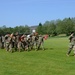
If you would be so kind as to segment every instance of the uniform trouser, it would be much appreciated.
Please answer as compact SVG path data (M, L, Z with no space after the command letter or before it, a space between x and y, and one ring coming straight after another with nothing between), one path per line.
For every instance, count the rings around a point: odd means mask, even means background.
M9 51L13 52L12 51L12 44L9 44Z
M21 42L18 42L17 46L20 53L21 49Z
M74 51L74 55L75 53L75 45L71 43L70 44L69 49L67 54L69 55L70 54L73 49Z
M40 46L43 50L44 48L44 43L43 42L39 42L38 45L38 49L40 49Z
M2 47L2 43L0 41L0 49Z
M4 47L4 42L2 42L2 50Z
M25 42L21 42L21 45L22 49L25 49Z
M21 46L23 50L26 50L27 49L29 44L26 43L28 42L23 41L25 42L21 42Z
M14 47L16 52L18 48L18 42L14 42Z
M12 44L10 43L6 43L6 51L11 51L12 53Z
M38 43L37 41L36 41L34 42L33 43L34 48L36 51Z
M15 42L12 42L12 48L14 48L14 46Z
M74 54L75 56L75 45L73 46Z

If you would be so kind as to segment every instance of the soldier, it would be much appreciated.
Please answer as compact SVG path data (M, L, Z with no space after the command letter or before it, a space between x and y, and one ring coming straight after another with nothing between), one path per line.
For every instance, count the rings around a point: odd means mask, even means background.
M2 47L1 38L1 34L0 37L0 49Z
M21 46L23 50L26 50L27 48L27 42L26 35L23 34L21 37Z
M18 48L20 48L20 42L19 44L20 40L20 34L19 36L18 32L16 32L15 37L15 42L14 45L15 43L14 47L16 52ZM19 50L20 50L21 49L19 49Z
M19 35L19 39L16 45L17 45L17 49L18 49L20 53L21 51L21 45L22 43Z
M27 44L26 48L28 51L31 50L32 44L32 36L31 35L27 35L27 40L26 44Z
M32 34L32 49L35 43L35 34Z
M44 51L44 45L43 47L44 41L43 37L44 38L42 35L39 35L38 44L38 50L39 50L41 46Z
M6 51L8 51L12 52L12 37L8 34L9 35L5 35L5 45Z
M70 42L69 50L68 51L67 55L68 57L71 52L73 48L74 51L74 56L75 54L75 40L74 33L72 33L69 38Z
M13 34L12 41L12 48L14 48L15 44L15 36Z
M71 41L74 36L74 34L73 31L69 37L70 43Z
M4 49L5 38L3 34L1 37L1 38L2 47L0 48Z
M30 50L34 48L33 47L32 35L30 35L30 38L28 40L28 46Z
M37 50L38 38L38 34L34 33L33 32L32 39L32 49L34 47L35 50Z
M5 35L5 48L7 52L9 49L9 43L8 39L9 35Z
M28 36L24 35L24 46L25 50L29 51L28 50L28 46L27 37Z

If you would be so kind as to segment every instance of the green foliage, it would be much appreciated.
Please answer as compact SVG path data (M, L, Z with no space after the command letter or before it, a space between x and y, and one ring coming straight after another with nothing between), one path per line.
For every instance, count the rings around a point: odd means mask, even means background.
M70 34L73 30L74 32L74 27L73 29L74 25L71 19L69 18L67 19L65 19L63 20L64 26L65 31L66 35L69 35L69 32Z
M54 20L50 21L46 21L44 24L40 23L39 24L36 29L36 31L40 34L48 34L52 36L55 36L61 34L66 34L68 36L71 32L75 32L75 18L69 18L71 17L67 18L62 19L64 20L57 19L56 21ZM4 25L1 27L0 28L0 35L3 35L8 33L12 33L13 31L13 33L17 32L22 33L29 34L32 30L29 29L31 28L26 25L24 27L23 25L17 26L13 28L9 27L9 28Z
M5 26L1 27L0 30L0 35L6 34L9 33L14 33L18 32L23 34L26 33L24 34L29 34L30 32L30 28L26 25L24 26L20 25L22 26L17 26L13 28L9 27L9 28Z
M62 20L59 19L55 21L54 20L52 21L46 21L42 26L41 22L37 28L38 32L42 34L48 34L54 36L61 34L65 34L68 35L72 32L75 32L75 18L66 18Z
M42 25L40 22L36 30L39 34L42 34L43 30Z

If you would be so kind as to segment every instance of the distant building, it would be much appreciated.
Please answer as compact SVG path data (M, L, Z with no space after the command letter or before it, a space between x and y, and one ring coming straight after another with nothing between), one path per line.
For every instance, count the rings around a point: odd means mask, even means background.
M31 25L30 30L31 33L36 30L37 26L32 26Z

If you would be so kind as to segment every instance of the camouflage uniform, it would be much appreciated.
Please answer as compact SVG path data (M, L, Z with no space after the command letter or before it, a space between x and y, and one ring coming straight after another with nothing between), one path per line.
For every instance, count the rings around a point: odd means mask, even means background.
M5 45L4 42L5 44L5 37L3 35L1 38L2 47L1 48L3 49Z
M15 36L15 44L14 42L15 45L14 46L16 52L19 47L20 49L20 47L19 43L20 45L19 40L20 36L18 34L16 35Z
M6 36L8 37L4 37L6 38L5 41L5 45L6 51L8 51L12 52L12 40L10 36Z
M38 38L38 36L33 35L32 38L32 48L33 46L35 50L37 50Z
M12 39L12 48L14 48L15 44L15 36L13 36Z
M44 40L42 35L39 35L38 44L38 48L39 50L41 46L44 51L44 48L43 43L44 45Z
M0 37L0 49L2 44L1 41L1 35Z
M22 35L21 38L21 47L24 51L25 50L26 42L25 43L26 39L25 35Z
M30 38L28 40L28 47L30 50L34 48L33 47L32 35L30 35Z
M18 41L17 47L19 51L20 53L21 51L21 41Z
M70 42L69 49L67 54L69 57L70 52L71 54L72 48L74 51L74 56L75 54L75 37L73 35L69 37Z

